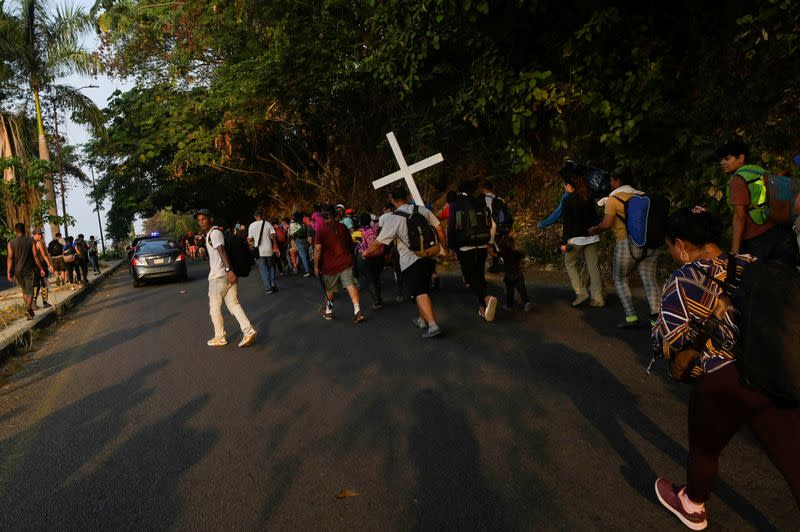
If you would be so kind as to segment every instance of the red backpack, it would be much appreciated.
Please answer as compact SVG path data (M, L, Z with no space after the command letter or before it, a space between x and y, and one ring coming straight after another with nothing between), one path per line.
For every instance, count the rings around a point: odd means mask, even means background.
M275 226L275 229L277 242L281 244L286 244L288 236L286 228L281 225Z

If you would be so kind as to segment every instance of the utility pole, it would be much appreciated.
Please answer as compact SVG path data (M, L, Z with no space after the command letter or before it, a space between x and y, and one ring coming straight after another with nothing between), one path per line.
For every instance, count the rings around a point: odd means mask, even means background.
M55 105L53 110L55 126L55 133L57 154L59 179L62 205L62 216L64 220L64 238L68 237L68 225L66 209L65 192L61 147L61 141L58 129L58 121L56 108ZM55 238L55 235L50 235L54 238Z
M95 197L96 205L96 209L100 234L100 238L102 249L103 256L104 254L105 256L106 250L103 233L100 211L100 206L95 194L95 178L93 169L93 165L90 164L90 169L92 178L93 194Z

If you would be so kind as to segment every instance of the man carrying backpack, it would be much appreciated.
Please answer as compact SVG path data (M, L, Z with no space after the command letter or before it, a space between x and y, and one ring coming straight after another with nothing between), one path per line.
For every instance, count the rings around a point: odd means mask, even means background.
M237 319L242 331L243 337L238 346L243 347L251 345L255 339L257 332L252 326L243 309L238 299L238 278L233 269L233 264L225 248L225 237L220 229L212 225L213 221L211 213L206 209L200 209L194 215L200 228L206 235L206 246L208 254L210 270L208 278L209 282L209 307L215 335L206 345L214 347L227 345L227 341L223 317L221 312L223 300L229 312Z
M433 250L432 243L438 241L438 254L447 256L446 235L439 221L431 211L423 206L417 206L408 202L408 194L403 185L397 185L390 190L390 201L395 209L392 215L384 218L383 225L378 236L361 255L366 258L378 256L383 246L393 245L397 249L402 280L409 296L415 297L419 316L413 320L414 325L426 331L421 335L425 338L431 338L441 334L441 329L436 320L430 296L431 280L435 267L435 256L423 257L429 250ZM421 239L425 243L416 245ZM413 248L421 248L416 253Z
M459 184L457 199L450 209L447 234L449 243L456 251L464 280L476 294L479 315L488 322L494 321L498 299L489 295L485 275L485 265L489 249L493 249L496 225L492 219L491 213L483 197L472 197L473 186L469 183L463 181Z
M617 324L618 328L627 329L638 328L641 324L634 306L628 278L632 270L636 268L641 278L650 308L650 319L653 324L659 311L661 288L656 280L657 256L651 249L641 250L642 257L635 257L628 239L625 204L635 195L641 196L645 194L633 188L630 183L632 177L630 170L612 174L611 179L612 191L607 198L602 199L597 203L604 208L604 218L600 223L588 229L588 235L595 235L612 229L616 242L613 259L613 278L617 295L622 303L625 314L625 320Z
M498 271L501 258L498 253L503 238L511 232L513 222L509 208L504 200L495 194L493 184L487 180L481 187L481 193L484 197L486 204L490 211L495 228L494 237L492 246L495 253L492 254L492 272Z
M766 207L767 192L763 177L766 172L762 167L752 164L747 164L748 152L747 146L738 140L724 145L717 152L721 168L726 174L731 175L726 194L727 200L733 211L731 252L736 253L743 253L755 256L763 261L774 259L792 266L796 264L797 244L790 226L778 224L768 218Z

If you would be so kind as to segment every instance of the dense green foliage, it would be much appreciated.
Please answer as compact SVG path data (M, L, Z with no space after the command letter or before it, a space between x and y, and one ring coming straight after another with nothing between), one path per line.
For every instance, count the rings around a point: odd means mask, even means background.
M498 180L507 190L537 185L539 176L556 171L562 158L580 156L610 168L632 166L643 187L670 191L678 203L719 196L724 182L713 156L715 145L738 136L753 145L755 156L777 171L790 167L789 157L800 151L800 6L791 0L730 0L723 9L701 2L644 3L514 0L490 2L465 0L385 1L312 0L308 1L204 0L158 3L130 0L102 0L96 7L105 63L114 73L136 78L136 88L115 97L108 109L110 141L98 140L91 149L107 168L100 191L113 199L111 236L123 236L135 214L149 215L164 207L182 210L206 204L230 219L257 204L284 211L317 199L343 201L374 208L381 196L373 192L369 182L395 168L384 134L394 129L410 162L442 150L447 162L420 175L422 194L435 201L454 180L481 176Z

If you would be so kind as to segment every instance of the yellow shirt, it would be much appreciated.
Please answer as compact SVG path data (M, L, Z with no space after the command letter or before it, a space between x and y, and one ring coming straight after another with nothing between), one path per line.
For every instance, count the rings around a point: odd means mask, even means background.
M634 195L626 192L619 192L608 198L604 208L604 214L615 216L611 227L617 241L626 240L627 238L627 230L625 224L617 215L618 215L624 218L625 212L624 204L616 198L626 201Z

